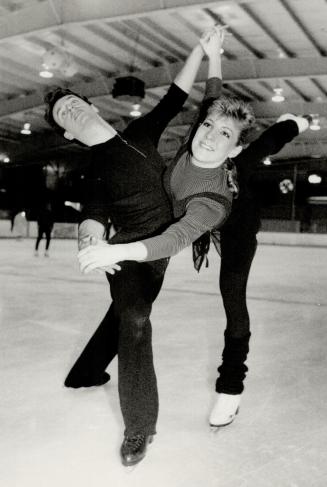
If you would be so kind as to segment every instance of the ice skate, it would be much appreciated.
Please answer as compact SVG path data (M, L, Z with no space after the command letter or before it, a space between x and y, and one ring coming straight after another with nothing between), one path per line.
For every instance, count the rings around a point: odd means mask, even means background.
M122 463L125 467L128 467L128 471L132 471L139 462L144 458L146 454L147 446L154 440L152 435L139 434L129 437L125 436L124 440L121 446L120 452Z
M211 429L214 433L216 431L221 427L226 426L232 423L239 411L240 404L241 398L241 394L234 395L222 393L217 393L215 403L210 415L209 422Z

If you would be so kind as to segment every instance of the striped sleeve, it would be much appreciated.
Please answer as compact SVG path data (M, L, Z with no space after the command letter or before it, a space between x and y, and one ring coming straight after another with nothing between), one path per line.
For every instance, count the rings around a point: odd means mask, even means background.
M161 235L146 239L141 241L147 247L147 257L144 261L151 261L166 257L169 257L177 254L182 250L187 247L204 233L220 225L225 220L227 212L223 204L209 198L202 197L192 199L187 206L185 215L178 221L170 226Z

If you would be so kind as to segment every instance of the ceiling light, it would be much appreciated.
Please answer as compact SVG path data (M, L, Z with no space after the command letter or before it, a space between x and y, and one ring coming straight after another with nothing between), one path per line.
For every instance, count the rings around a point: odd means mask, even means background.
M274 94L271 99L275 102L281 102L285 100L285 98L282 93L283 93L283 89L281 88L273 88Z
M308 176L308 180L310 184L320 184L322 180L322 177L320 175L316 174L311 174Z
M62 75L66 77L70 77L74 76L78 72L78 68L76 64L73 59L72 55L67 52L64 48L60 47L51 47L45 51L43 56L42 69L39 74L42 77L46 78L50 78L54 76L53 71L58 72Z
M281 193L286 194L294 190L294 186L293 182L289 179L283 179L279 184L279 186Z
M30 131L31 124L29 123L24 123L23 128L21 131L21 133L25 135L30 135L31 133L31 129Z
M140 110L140 104L133 104L132 106L133 108L130 113L131 116L136 117L138 117L143 114L142 113Z
M319 118L318 116L314 116L312 119L311 124L310 122L309 128L314 131L317 131L321 129Z
M262 161L264 165L268 165L267 166L272 164L272 162L270 158L268 157L267 157Z
M144 98L145 94L145 83L141 80L135 77L131 76L124 76L116 79L112 91L112 97L121 101L128 101L134 104L138 104Z
M39 72L39 76L45 78L51 78L53 77L53 73L49 70L47 69L43 69L43 70Z
M3 159L3 162L8 163L10 162L10 158L7 156L6 155Z

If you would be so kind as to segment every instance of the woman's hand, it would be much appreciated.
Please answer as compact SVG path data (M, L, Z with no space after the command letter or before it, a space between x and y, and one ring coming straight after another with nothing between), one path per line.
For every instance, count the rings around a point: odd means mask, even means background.
M220 55L222 49L222 45L224 40L225 32L227 26L215 26L209 29L211 30L206 31L200 39L200 43L206 55L210 58L210 57Z
M124 260L125 256L123 250L123 245L111 245L99 240L98 242L83 249L78 253L78 257L81 273L87 274L93 270L104 271L113 274L121 269L117 262Z

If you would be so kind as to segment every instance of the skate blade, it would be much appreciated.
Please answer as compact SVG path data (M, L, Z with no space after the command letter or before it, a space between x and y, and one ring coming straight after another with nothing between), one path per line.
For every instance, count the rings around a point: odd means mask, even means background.
M239 412L239 408L238 408L235 413L230 419L229 421L223 424L216 425L210 423L210 431L213 433L217 433L221 427L222 428L223 428L229 425L234 421L236 417Z

